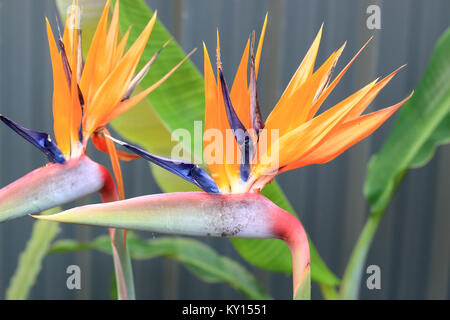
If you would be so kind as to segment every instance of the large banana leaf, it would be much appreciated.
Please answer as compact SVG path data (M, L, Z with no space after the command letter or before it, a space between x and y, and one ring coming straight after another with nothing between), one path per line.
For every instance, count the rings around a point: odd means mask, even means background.
M114 130L132 143L138 144L151 152L168 157L175 143L171 140L171 133L177 129L186 129L194 138L194 121L204 121L204 92L202 75L189 59L166 81L158 89L153 92L141 103L114 120L111 124ZM282 272L291 272L291 260L288 248L279 240L232 239L233 244L239 253L252 264L265 269ZM119 28L123 34L132 24L129 40L129 44L135 40L149 20L153 13L143 0L120 0ZM174 39L162 52L148 74L141 83L142 87L148 87L157 81L182 59L186 55ZM158 167L152 165L152 171L157 182L163 191L167 192L196 190L195 188L177 176L173 175ZM315 249L314 245L310 242L311 251L312 279L328 285L337 285L340 281L327 267ZM139 68L143 66L150 58L171 36L161 22L157 20L150 37L150 41L143 53ZM295 213L278 184L274 182L263 190L263 194L267 196L278 205L295 215ZM89 15L89 23L94 22L93 16L99 17L101 9L106 0L80 1L84 15ZM191 155L193 159L202 159L201 149L193 147L193 141L189 142L181 140L181 143L187 153ZM60 11L63 13L72 0L57 0ZM82 22L82 30L93 28Z
M437 146L450 141L450 28L448 28L441 37L437 43L426 71L417 87L413 96L402 108L382 149L371 159L368 169L368 175L364 188L365 194L371 206L371 214L368 221L358 242L344 276L341 292L343 297L353 299L357 297L364 263L371 242L379 222L385 210L407 171L424 165L431 159Z
M199 241L187 238L171 237L165 237L149 240L145 240L130 231L128 234L128 245L132 259L149 259L161 256L167 257L181 262L193 273L198 277L206 282L217 283L222 282L231 286L240 292L246 297L250 299L270 299L270 296L261 289L252 275L238 263L226 257L217 254L213 249ZM82 243L71 240L60 240L54 243L48 253L61 253L92 249L98 250L106 253L111 254L111 246L109 236L101 236L90 242Z
M428 67L413 96L402 108L387 140L381 150L371 159L364 191L373 211L379 211L385 208L389 202L395 190L396 181L407 170L425 165L431 158L436 147L441 144L450 141L450 29L447 29L438 42L435 49Z

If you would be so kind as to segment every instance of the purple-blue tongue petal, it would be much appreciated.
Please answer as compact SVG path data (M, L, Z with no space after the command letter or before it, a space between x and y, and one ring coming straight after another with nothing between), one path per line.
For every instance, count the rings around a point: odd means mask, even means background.
M154 155L144 150L108 136L106 136L115 142L125 147L131 151L139 155L143 158L173 173L204 190L205 191L211 193L221 193L213 179L201 168L194 164L190 163Z
M50 138L50 137L47 133L28 129L21 126L4 116L0 114L0 120L2 121L18 134L31 143L40 150L45 153L48 158L50 162L57 163L64 163L66 160L61 152L56 145Z
M250 170L250 161L253 156L254 147L253 142L247 130L238 117L233 106L227 85L223 73L221 65L219 68L219 76L225 105L228 119L231 128L234 134L237 143L241 152L240 176L243 181L247 181L249 176Z

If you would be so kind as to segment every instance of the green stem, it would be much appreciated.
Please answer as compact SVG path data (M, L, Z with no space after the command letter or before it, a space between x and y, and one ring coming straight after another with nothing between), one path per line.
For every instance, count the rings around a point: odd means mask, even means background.
M366 258L375 233L380 222L396 190L399 186L408 170L405 169L397 175L393 189L388 198L383 201L383 205L378 207L372 211L367 222L366 223L353 251L345 271L340 290L340 297L343 299L354 300L358 298L358 297L363 269Z
M110 234L114 263L117 288L118 300L135 300L135 292L133 274L130 254L128 246L126 244L126 240L122 229L110 229Z
M382 216L380 213L375 213L370 215L353 251L350 259L344 274L340 291L340 297L343 299L348 299L353 300L358 298L363 268L371 244L375 233Z
M133 275L131 259L128 246L126 244L126 237L123 230L119 229L110 228L110 234L115 273L117 286L118 300L135 300L135 292ZM114 181L108 171L108 174L104 177L105 181L104 187L100 192L103 202L113 202L118 200L118 197L114 182Z
M311 298L311 272L309 266L305 271L299 284L298 287L295 288L293 300L310 300Z

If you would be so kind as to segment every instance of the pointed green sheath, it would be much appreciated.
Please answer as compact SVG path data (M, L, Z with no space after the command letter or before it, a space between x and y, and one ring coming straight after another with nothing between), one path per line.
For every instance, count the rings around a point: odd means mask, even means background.
M63 163L52 163L31 172L0 190L0 222L43 211L72 201L103 189L107 181L111 179L110 175L106 169L84 155L78 158L70 160Z
M281 210L265 197L257 194L212 194L201 192L184 192L182 193L158 194L139 197L111 203L88 205L68 210L61 213L36 218L53 221L146 231L171 234L200 236L255 238L276 238L274 226L277 210Z
M43 220L144 231L181 235L244 238L276 238L284 240L290 249L293 260L294 297L309 298L310 294L310 256L307 236L299 220L273 203L262 195L254 193L238 194L213 194L202 192L183 192L181 193L157 194L139 197L121 201L101 204L89 205L71 209L58 214L34 217Z

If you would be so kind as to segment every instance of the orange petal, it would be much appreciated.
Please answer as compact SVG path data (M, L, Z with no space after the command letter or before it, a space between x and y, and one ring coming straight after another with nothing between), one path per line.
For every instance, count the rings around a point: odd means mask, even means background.
M220 131L219 118L217 104L217 84L206 47L206 46L203 42L204 56L205 101L205 133L215 129ZM213 178L221 191L228 192L229 188L229 183L223 163L216 163L208 152L204 152L204 157ZM211 142L204 139L203 142L203 149L204 151L208 150L208 147ZM222 162L223 158L218 161Z
M105 139L108 152L111 162L117 186L120 201L125 199L124 186L123 181L122 174L118 157L114 142L113 141L109 139ZM110 134L107 129L103 129L103 133L109 136Z
M307 121L309 112L314 100L325 87L329 80L332 72L345 46L345 43L340 49L332 54L327 60L303 85L298 91L304 91L300 94L294 93L292 97L292 101L296 107L293 112L291 116L292 121L291 122L290 128L294 128L299 126ZM296 103L296 97L298 98ZM293 114L297 114L294 117Z
M336 126L340 124L345 117L370 90L376 82L372 82L335 106L324 112L318 116L286 134L277 141L274 149L279 151L278 155L274 154L268 150L267 155L262 157L261 162L255 168L255 176L259 176L263 174L267 174L267 168L273 168L273 162L277 160L272 158L278 156L278 164L280 169L300 158L320 143L325 136Z
M121 59L130 34L131 26L130 26L120 41L116 49L116 54L114 62L113 60L113 65L115 66L120 59Z
M311 46L300 65L290 82L284 94L291 95L299 86L305 82L308 77L310 77L313 72L315 63L322 35L323 27L323 23L316 37Z
M278 129L280 137L290 130L299 126L307 121L310 110L313 105L313 101L319 91L323 90L325 85L328 81L335 66L345 46L344 44L340 49L332 54L319 69L298 88L289 95L281 98L277 111L266 123L266 128L271 129Z
M134 43L111 73L110 72L105 81L101 85L94 95L84 118L84 129L87 137L96 130L101 121L109 115L119 103L123 97L135 72L136 68L152 30L156 20L156 11L153 16L141 34Z
M331 161L346 150L371 134L378 128L394 113L412 96L412 92L407 98L393 106L365 115L356 118L346 122L331 131L328 137L317 147L309 153L300 159L286 166L282 171L285 171L313 164L321 164Z
M149 94L163 83L196 51L196 49L194 49L184 57L182 61L181 61L161 78L161 79L146 89L132 97L119 103L113 110L102 119L99 119L98 123L98 127L103 127L105 126L116 117L125 112L140 102Z
M265 35L266 28L267 24L268 14L267 12L266 14L260 37L258 42L258 46L255 58L255 69L256 79L258 76L258 74L261 57L262 49L263 44Z
M361 115L368 106L383 88L389 83L399 70L400 70L406 65L403 65L375 85L369 92L361 101L356 108L353 109L346 117L344 121L348 121L356 118Z
M71 31L70 27L70 23L74 23L72 20L71 14L67 12L65 26L63 36L63 43L68 61L71 61L73 45L73 28Z
M65 156L70 155L71 140L70 137L70 131L71 123L66 108L72 105L70 91L64 71L60 54L56 45L54 36L50 25L48 19L46 19L47 29L47 34L52 65L53 73L53 106L54 130L55 138L60 149Z
M247 69L249 57L249 49L250 39L248 39L244 52L242 56L241 61L234 79L232 88L230 94L231 99L236 112L239 118L243 124L246 128L251 128L250 113L250 97L248 87L247 73Z
M308 116L308 120L312 119L315 115L320 107L328 96L336 86L347 71L351 65L361 53L369 43L372 39L374 37L371 37L362 47L351 60L346 66L331 83L322 93L316 100L314 103L313 107L311 108Z
M110 72L114 66L113 63L115 59L116 53L116 48L118 36L119 8L119 1L116 2L113 15L111 21L106 39L105 49L107 53L106 58L105 65L107 72Z
M78 78L77 74L78 66L78 57L77 53L72 55L71 68L72 72L71 77L71 109L68 105L68 114L70 121L70 126L68 129L70 133L71 141L71 154L74 156L80 156L81 146L79 139L79 131L81 123L82 117L82 113L81 106L78 93ZM78 32L75 31L73 37L73 44L74 48L78 48ZM75 14L75 25L77 22L78 16L79 15Z
M101 50L101 46L104 41L104 38L106 34L107 22L108 15L109 11L110 0L107 0L102 14L98 24L94 35L88 52L82 76L80 80L80 86L83 93L85 100L87 106L91 100L94 93L94 88L93 84L96 76L96 71L100 66L101 62L99 52Z
M237 161L239 157L239 152L236 141L231 130L228 119L225 106L221 85L219 79L217 79L217 84L216 88L217 94L217 101L216 105L218 118L217 123L218 124L217 129L222 133L223 143L223 163L228 181L231 188L234 183L236 183L240 181L239 165ZM217 50L216 48L217 56L217 74L219 74L218 68L221 64L220 59L220 40L218 30L217 33ZM233 137L227 140L227 131L228 133L228 137Z
M270 127L279 129L285 127L285 120L288 115L290 120L292 116L288 114L293 111L289 108L286 108L286 105L292 96L311 75L313 71L314 65L318 50L322 33L323 25L319 31L314 41L296 72L295 73L282 95L279 101L266 120L266 125Z

